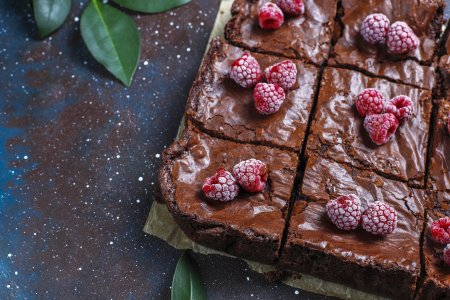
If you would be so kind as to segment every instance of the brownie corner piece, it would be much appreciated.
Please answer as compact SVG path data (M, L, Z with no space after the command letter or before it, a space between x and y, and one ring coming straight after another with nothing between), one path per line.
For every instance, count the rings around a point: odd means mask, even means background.
M440 0L423 1L407 0L379 0L373 1L341 0L342 17L340 15L341 34L333 48L329 65L345 66L361 70L372 75L388 78L392 80L428 89L433 89L436 83L435 76L435 67L433 63L438 52L438 40L442 29L444 5L444 1ZM389 52L385 44L371 45L363 39L359 31L364 18L373 13L381 13L386 15L392 24L397 21L404 21L408 23L419 39L419 47L414 51L400 55L395 55Z
M360 72L341 68L327 67L324 72L318 98L316 111L307 142L307 155L317 155L360 168L370 170L390 178L410 183L410 186L423 187L425 183L425 162L427 154L429 131L432 108L432 95L431 91L393 82L383 79L367 76ZM356 96L366 88L375 88L379 90L385 99L390 99L398 95L407 95L413 100L415 114L411 119L400 125L392 139L385 144L380 146L375 145L371 140L363 125L364 118L358 114L355 106Z
M180 140L176 142L165 151L163 165L160 171L159 181L166 205L179 226L188 237L199 244L243 258L270 264L277 259L285 223L285 217L289 203L296 173L298 159L296 153L273 148L247 144L241 144L212 137L193 128L188 128ZM239 161L254 158L262 161L267 165L269 172L269 186L261 193L248 193L241 189L237 198L231 201L223 203L209 200L204 197L202 190L202 185L206 177L213 176L220 167L230 171Z
M229 76L229 70L233 62L242 56L245 50L227 43L219 39L214 39L201 67L190 93L187 105L187 117L205 131L214 136L241 142L272 146L296 151L300 150L304 142L307 125L314 100L315 91L317 87L319 68L295 59L291 60L297 66L297 82L292 89L286 92L286 97L278 112L271 115L260 115L254 106L253 88L244 88L235 83ZM276 63L283 62L285 58L257 53L250 53L258 62L262 70Z
M328 57L334 28L334 23L337 6L337 0L309 0L305 1L305 13L299 16L285 16L284 24L278 30L265 30L261 28L258 23L258 19L259 7L265 3L271 1L265 0L235 0L232 7L232 18L227 24L225 30L225 37L231 43L244 48L257 52L273 54L290 58L304 59L309 62L319 65L323 63Z
M442 253L445 245L440 244L435 241L434 240L431 235L430 228L431 223L441 217L450 216L450 212L448 209L449 202L446 204L447 209L443 209L444 207L429 211L427 215L427 225L424 234L423 252L424 260L425 277L418 293L418 299L450 299L450 268L443 262ZM448 202L450 199L450 193L444 196Z
M411 188L404 183L387 179L367 170L360 170L318 157L309 157L300 193L300 199L295 203L289 225L287 240L280 259L280 264L285 268L349 286L366 292L398 299L410 299L414 294L421 270L420 251L420 239L424 221L424 191ZM347 194L355 194L361 199L362 209L366 209L369 203L376 201L383 201L394 207L398 215L398 225L393 233L384 237L378 237L370 234L359 228L353 231L341 231L330 222L325 213L325 206L328 200Z

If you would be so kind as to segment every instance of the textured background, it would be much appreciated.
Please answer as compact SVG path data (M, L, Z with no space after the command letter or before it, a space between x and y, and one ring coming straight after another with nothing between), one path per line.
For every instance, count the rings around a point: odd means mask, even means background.
M72 299L77 298L116 299L169 299L173 271L181 253L156 238L146 235L142 231L153 198L157 193L157 171L161 162L160 154L172 141L176 133L189 89L200 63L219 5L219 0L194 0L191 4L161 15L134 15L141 32L142 44L141 61L131 88L125 88L93 60L80 38L79 16L87 1L75 1L67 23L53 36L43 41L37 41L30 0L5 1L0 4L0 132L0 299ZM193 255L199 263L210 299L277 299L296 298L319 299L323 298L282 285L268 284L262 276L247 269L245 264L236 259L214 256Z

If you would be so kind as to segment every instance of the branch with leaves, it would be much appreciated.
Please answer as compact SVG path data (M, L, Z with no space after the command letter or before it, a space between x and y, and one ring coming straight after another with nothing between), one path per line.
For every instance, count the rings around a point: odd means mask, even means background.
M133 19L118 9L99 0L92 0L84 10L81 17L81 33L83 40L93 57L100 63L113 75L128 87L130 86L140 58L140 35L136 24ZM71 0L33 0L33 6L34 14L40 38L46 38L62 26L70 13L71 5ZM127 9L144 13L159 13L190 2L189 0L112 0L117 4Z

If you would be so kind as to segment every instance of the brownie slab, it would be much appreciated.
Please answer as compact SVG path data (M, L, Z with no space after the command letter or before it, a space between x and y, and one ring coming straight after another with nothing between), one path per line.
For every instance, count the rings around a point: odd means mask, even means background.
M398 81L429 89L433 88L435 82L434 67L430 66L438 47L436 40L440 35L443 18L443 9L444 1L438 0L425 1L407 0L377 0L371 1L349 0L342 0L341 22L342 26L341 31L330 60L330 65L343 65L365 71L373 75L386 77ZM383 13L390 19L391 24L397 21L406 21L421 41L417 50L401 55L395 55L388 52L386 45L372 45L366 42L360 34L360 25L367 15L374 13Z
M292 17L286 16L284 24L278 30L269 30L261 29L258 23L258 19L259 7L270 0L235 0L232 7L232 12L233 17L227 24L225 30L225 36L227 40L236 45L253 51L278 55L290 58L301 58L318 65L322 64L327 59L330 50L335 17L337 6L337 0L304 0L305 12L302 16Z
M404 183L383 178L370 171L357 169L318 157L310 157L307 163L301 189L300 201L295 204L290 222L286 245L282 252L280 262L284 267L350 286L360 290L397 299L410 299L414 293L420 273L420 237L423 226L424 210L423 202L425 198L424 191L411 188ZM353 231L341 231L330 222L325 213L326 201L350 193L355 194L360 198L363 210L367 208L368 204L377 200L385 202L394 207L398 214L398 226L393 233L384 237L374 236L360 228Z
M429 173L430 178L429 180L431 185L434 190L443 191L450 191L450 135L447 128L448 116L450 112L450 99L442 99L438 104L438 111L434 130L433 143L431 147L431 161Z
M307 154L314 154L360 168L371 170L397 180L407 181L414 186L424 186L425 164L429 130L430 117L432 108L431 91L366 76L359 72L336 68L326 68L324 73L320 89L315 117L311 127L311 133L308 138ZM404 124L399 126L395 135L392 140L381 146L377 146L371 141L369 136L363 127L364 118L359 115L355 107L356 96L366 88L378 88L386 99L390 99L398 95L408 95L414 103L415 115Z
M232 254L239 257L266 263L272 263L277 258L285 223L285 217L290 199L296 172L298 159L295 153L269 147L235 143L211 137L194 129L187 129L180 140L167 149L164 156L164 164L160 171L159 179L163 197L171 213L182 230L194 241L205 246ZM269 170L268 185L263 193L246 193L241 189L238 197L230 202L222 203L209 200L204 197L202 190L202 185L206 177L214 175L218 168L232 169L235 164L250 158L255 158L265 162Z
M450 267L443 262L442 254L444 246L434 241L430 232L430 226L432 222L444 216L443 211L428 211L427 226L424 235L423 256L424 254L425 270L426 276L419 293L419 299L450 299ZM450 199L450 195L446 195L447 199ZM449 216L449 212L448 209L446 215Z
M253 93L253 88L243 88L230 79L228 73L233 61L241 57L244 52L241 48L235 47L223 42L219 38L211 42L211 47L205 59L190 93L187 106L187 116L201 128L216 136L243 142L256 143L290 149L299 150L302 146L314 96L314 91L317 86L318 70L315 66L305 64L298 60L294 60L298 70L297 83L292 90L286 92L286 98L279 111L269 116L259 114L254 106ZM260 65L262 70L275 63L282 62L283 58L255 53L252 53Z

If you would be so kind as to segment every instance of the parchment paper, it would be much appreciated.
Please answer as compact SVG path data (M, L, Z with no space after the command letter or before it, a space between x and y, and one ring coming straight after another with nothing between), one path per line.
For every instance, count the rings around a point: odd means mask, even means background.
M213 254L234 257L228 254L202 246L194 242L187 237L178 226L165 205L154 200L146 223L144 228L144 232L157 237L165 241L170 245L178 249L188 249L206 255ZM287 276L281 280L282 282L291 286L304 290L320 294L346 299L357 299L378 300L387 299L382 297L377 296L360 291L341 285L326 281L304 274L299 274L295 276ZM222 0L214 26L212 30L210 39L216 36L223 36L224 29L226 22L231 18L230 10L233 0ZM266 273L277 269L273 266L267 265L245 260L251 269L260 273ZM178 138L184 129L184 120L182 120L180 128L177 137Z

